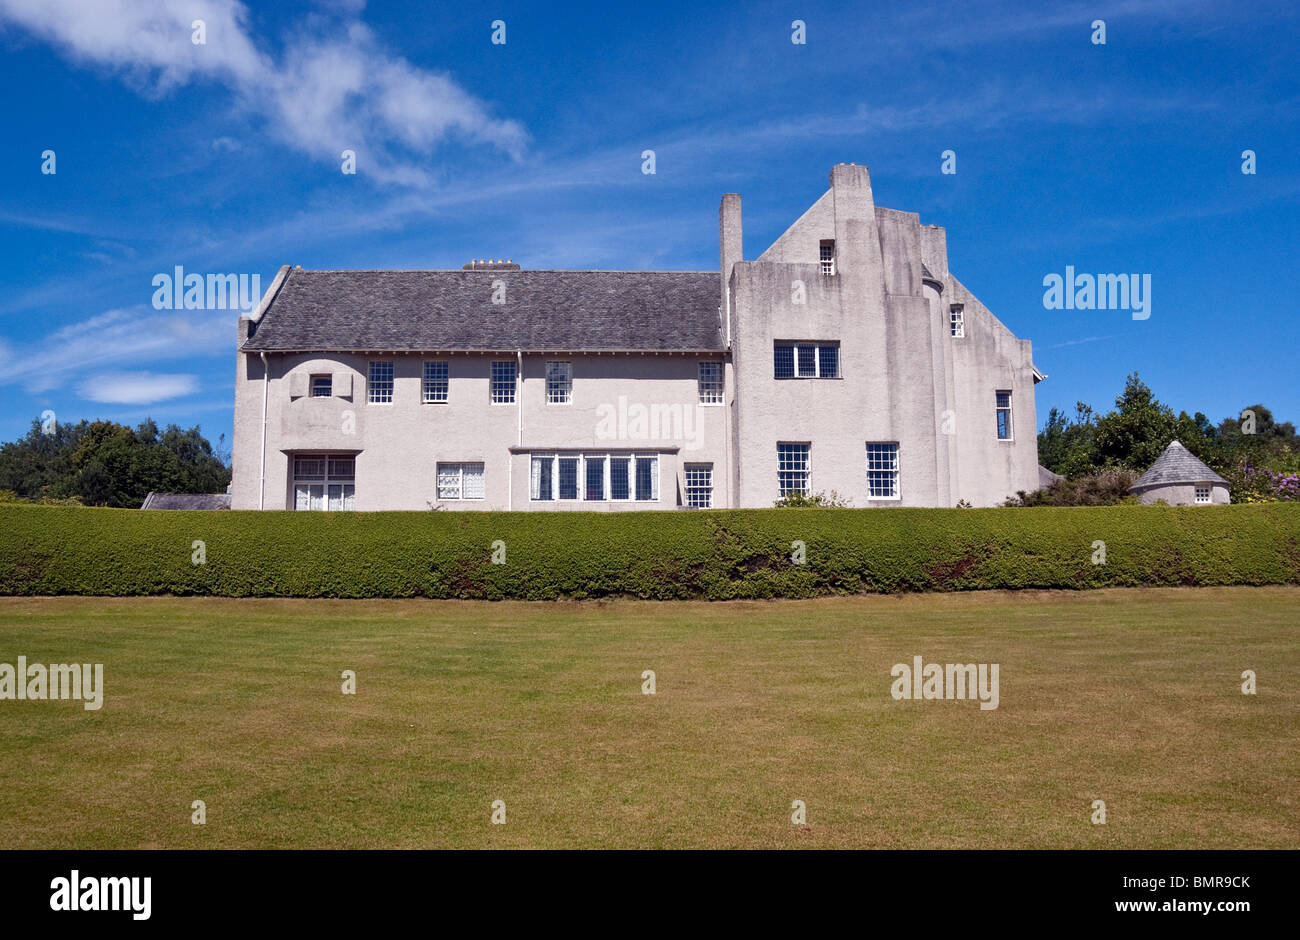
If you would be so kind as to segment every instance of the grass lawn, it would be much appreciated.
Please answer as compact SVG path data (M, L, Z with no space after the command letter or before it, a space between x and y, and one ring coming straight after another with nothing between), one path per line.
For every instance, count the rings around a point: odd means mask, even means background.
M0 846L29 848L246 847L947 847L1131 848L1300 847L1300 588L1191 588L853 597L771 602L488 602L48 598L0 598L0 662L103 663L106 692L99 712L72 701L0 701ZM918 654L927 662L1000 663L1000 706L985 712L973 701L894 701L889 668ZM1244 669L1258 672L1258 695L1240 692ZM340 694L344 669L357 671L358 694ZM1089 822L1095 798L1107 802L1107 825ZM490 824L491 802L505 800L507 824ZM207 825L190 824L195 799L207 802ZM807 803L807 826L789 821L795 799ZM646 668L656 672L657 695L640 691Z

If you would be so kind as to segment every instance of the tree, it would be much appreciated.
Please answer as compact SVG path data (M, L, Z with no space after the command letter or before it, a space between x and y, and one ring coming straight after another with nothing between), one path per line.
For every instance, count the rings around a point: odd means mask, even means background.
M134 429L113 422L99 421L59 426L47 434L35 420L25 438L0 446L0 490L11 490L23 499L77 499L86 504L137 508L149 492L224 492L231 474L196 427L186 430L170 424L160 435L157 424L148 418Z
M1149 387L1142 381L1135 371L1127 377L1124 391L1116 398L1115 409L1098 420L1094 439L1096 460L1104 467L1125 468L1142 472L1150 466L1176 436L1177 421L1171 409L1157 400Z
M1092 409L1080 400L1076 405L1074 418L1069 420L1063 412L1055 408L1051 409L1046 426L1038 439L1040 464L1054 472L1069 477L1089 473L1093 468L1093 440L1095 425Z

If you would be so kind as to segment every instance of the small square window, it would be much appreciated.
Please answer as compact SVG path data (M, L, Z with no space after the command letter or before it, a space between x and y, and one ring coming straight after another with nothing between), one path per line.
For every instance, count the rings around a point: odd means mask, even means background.
M546 400L548 404L571 404L572 392L572 364L568 362L546 362Z
M1197 485L1195 488L1195 504L1210 504L1212 501L1212 490L1210 485Z
M494 404L513 404L516 399L516 362L512 360L491 362L491 374L490 401Z
M788 344L777 344L774 349L774 376L779 379L795 377L795 346Z
M805 496L810 495L810 443L777 443L778 471L778 490L781 497L796 495Z
M310 397L331 397L332 393L332 376L329 374L317 374L310 377Z
M439 500L476 500L484 498L484 463L438 463L436 471L437 496Z
M723 363L714 361L699 362L698 383L698 399L700 404L724 404L724 380Z
M820 244L819 258L821 274L824 276L831 276L835 274L835 244L834 240L822 240Z
M392 403L394 392L394 363L390 361L371 361L369 365L367 389L368 403Z
M871 499L899 499L899 483L898 443L866 443L868 496Z
M448 379L448 363L444 361L426 361L423 365L423 384L422 399L424 403L446 403L448 399L449 384Z
M687 464L684 469L684 490L685 506L692 508L712 508L712 476L713 468L712 464Z

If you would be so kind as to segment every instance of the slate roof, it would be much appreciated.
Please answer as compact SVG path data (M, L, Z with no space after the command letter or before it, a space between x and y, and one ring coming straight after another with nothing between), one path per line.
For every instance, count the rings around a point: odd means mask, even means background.
M230 509L231 501L231 494L196 494L160 493L150 491L140 509L161 510L209 510Z
M451 351L456 350L523 351L723 351L724 345L719 316L720 274L715 272L589 271L309 271L293 268L242 348L247 351ZM493 304L493 281L504 281L506 304Z
M1226 481L1190 452L1179 441L1174 440L1143 475L1132 485L1131 490L1156 486L1213 482L1227 485Z

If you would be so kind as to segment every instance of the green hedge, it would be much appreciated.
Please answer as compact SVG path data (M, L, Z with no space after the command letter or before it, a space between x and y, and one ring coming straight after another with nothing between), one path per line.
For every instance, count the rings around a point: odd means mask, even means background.
M344 513L147 511L0 505L0 595L189 595L318 597L557 598L628 596L657 599L802 597L859 592L1300 583L1300 505L1282 503L1215 507L1139 507L995 509L795 509L621 513ZM792 542L806 543L806 563L792 564ZM192 563L193 541L205 542L206 564ZM1092 564L1095 540L1105 541L1106 564ZM505 542L505 564L492 564L493 542Z

